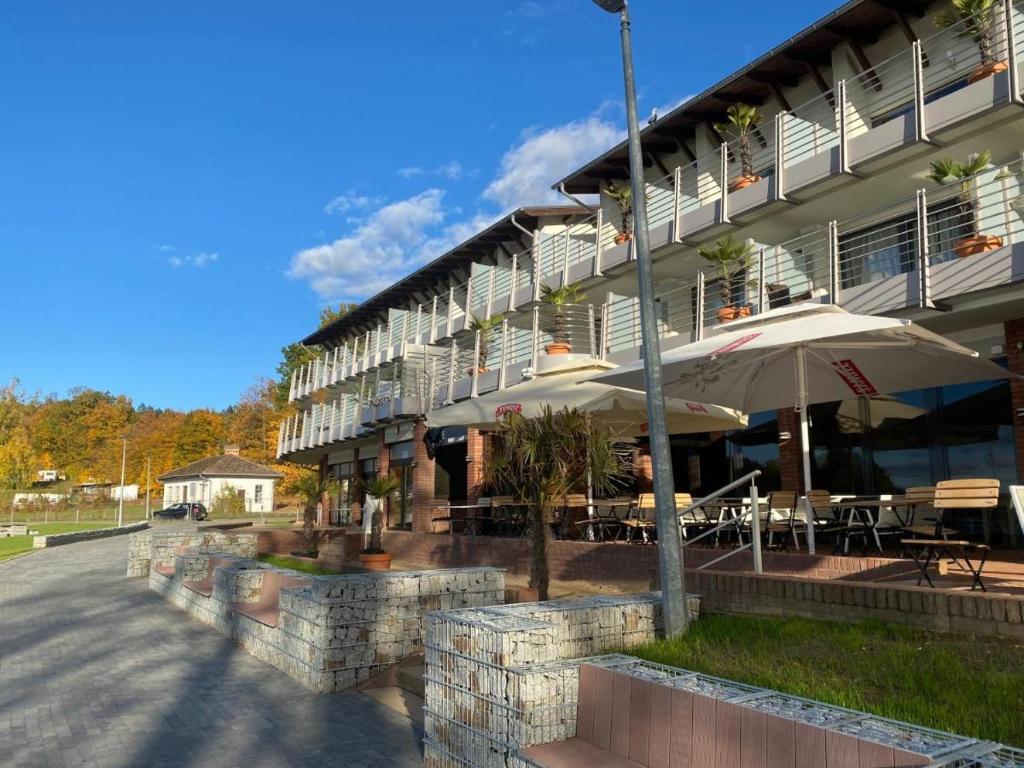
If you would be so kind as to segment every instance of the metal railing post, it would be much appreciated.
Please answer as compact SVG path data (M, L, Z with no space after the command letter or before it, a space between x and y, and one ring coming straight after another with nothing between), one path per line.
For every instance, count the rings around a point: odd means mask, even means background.
M608 328L609 308L610 294L606 294L606 298L605 302L601 307L601 323L600 346L600 357L602 360L606 359L608 348Z
M758 574L763 573L763 568L761 544L760 514L759 503L759 495L755 477L751 481L750 491L751 527L751 538L754 572Z
M916 196L916 222L917 230L916 234L917 244L919 307L928 308L933 306L930 295L930 276L927 198L926 189L919 189Z
M838 305L840 278L840 270L838 240L838 226L836 221L833 220L828 223L828 246L829 268L829 299L830 303Z
M1017 58L1016 41L1014 33L1014 0L1003 0L1005 31L1007 42L1007 52L1009 99L1010 103L1019 104L1023 103L1021 92Z
M470 397L474 398L478 397L478 381L480 369L479 361L481 344L481 331L475 331L474 338L473 357L471 363L471 376L472 376Z
M757 314L762 314L765 310L765 306L767 294L767 290L765 284L765 249L761 248L758 252L758 278L757 276L758 291Z
M448 291L447 324L446 333L452 336L452 326L455 301L455 290L454 286L450 286Z
M533 301L539 301L541 293L540 285L541 271L540 257L539 230L534 230L533 241L531 248L532 269L533 277Z
M534 306L532 320L532 338L531 367L536 369L539 358L540 339L539 318L539 306Z
M785 123L786 111L780 111L775 117L775 153L774 195L776 200L786 201L784 176L785 172Z
M496 272L496 267L491 267L489 274L485 318L490 318L493 313L493 306L495 290Z
M728 203L729 184L728 179L728 147L726 143L721 143L720 148L720 212L719 223L731 223L729 218Z
M568 225L562 234L565 240L563 252L562 279L562 285L567 285L569 282L568 272L570 253L570 246L569 227Z
M597 343L595 327L595 315L593 303L588 303L588 334L589 352L591 357L597 357Z
M704 333L705 283L705 277L703 271L699 270L697 274L697 281L696 288L697 292L696 309L695 336L694 341L699 341L703 339Z
M430 323L430 327L428 335L428 343L433 343L436 339L437 311L438 296L435 294L432 299L431 304Z
M507 362L508 340L508 318L502 318L501 345L501 353L499 361L499 368L498 385L499 389L504 389L506 385L506 372Z
M603 248L601 234L603 227L603 209L598 208L595 218L595 250L592 276L603 276L602 264Z
M448 404L454 403L454 387L458 348L456 340L452 338L450 346L450 353L448 377L448 388L446 402Z
M839 159L840 173L850 173L848 147L847 98L846 79L841 79L837 84L837 95L836 99L837 121L839 132Z
M928 138L926 122L925 95L925 86L923 72L922 50L920 41L914 41L911 48L913 73L914 93L915 140L919 142L928 142Z
M514 254L512 257L510 283L510 292L508 306L510 311L515 311L516 308L515 299L517 289L518 273L518 254Z
M673 242L678 243L682 241L681 232L681 212L682 170L681 166L676 166L673 172L673 203L672 236Z

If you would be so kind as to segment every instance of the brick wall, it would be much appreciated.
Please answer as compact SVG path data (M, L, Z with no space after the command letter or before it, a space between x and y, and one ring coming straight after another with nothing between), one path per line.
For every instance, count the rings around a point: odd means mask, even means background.
M1013 411L1014 415L1014 430L1018 481L1024 481L1024 416L1018 414L1024 413L1024 381L1014 380L1010 382ZM1018 349L1018 343L1024 343L1024 318L1005 322L1004 326L1006 347L1009 369L1015 373L1024 375L1024 350Z
M913 625L937 631L1008 637L1024 640L1024 597L977 592L950 592L925 588L870 583L735 573L713 573L704 571L688 573L687 590L701 595L702 612L796 616L843 621L876 619Z
M779 448L780 482L781 489L799 491L804 488L803 479L799 415L791 408L777 410L777 420L779 433L789 432L790 436L789 440L780 440Z
M414 426L414 459L412 489L413 496L412 511L412 527L414 531L427 532L431 530L432 507L435 496L435 461L428 456L424 439L427 428L425 422L417 421Z
M377 474L381 476L387 475L390 471L390 448L385 442L385 431L381 429L378 433L378 439ZM384 500L383 517L386 526L389 518L391 499Z
M469 503L474 503L483 494L484 480L484 464L487 447L486 442L491 438L481 431L470 428L467 431L467 499Z

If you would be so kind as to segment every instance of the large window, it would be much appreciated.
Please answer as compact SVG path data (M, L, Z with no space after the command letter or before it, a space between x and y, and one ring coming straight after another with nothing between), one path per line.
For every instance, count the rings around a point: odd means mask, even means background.
M776 411L750 414L747 429L730 432L726 439L726 451L729 458L732 479L738 478L754 470L760 470L762 473L757 482L759 490L771 491L780 489L779 452L779 434Z

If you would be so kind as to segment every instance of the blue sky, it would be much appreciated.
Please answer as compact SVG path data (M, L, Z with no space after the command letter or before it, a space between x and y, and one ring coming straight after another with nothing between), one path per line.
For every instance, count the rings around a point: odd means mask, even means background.
M77 385L109 390L158 407L225 407L259 376L271 376L282 346L312 331L320 307L340 299L359 300L516 205L550 202L550 183L608 147L622 133L622 92L616 21L586 0L392 2L260 2L14 1L0 4L0 259L2 270L0 382L16 376L29 392L61 393ZM634 0L633 17L642 116L701 90L835 7L821 2L706 4Z

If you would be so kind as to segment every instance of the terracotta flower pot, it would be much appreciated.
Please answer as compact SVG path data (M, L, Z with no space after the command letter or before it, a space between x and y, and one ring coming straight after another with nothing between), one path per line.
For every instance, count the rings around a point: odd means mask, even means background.
M392 556L387 553L373 554L359 553L359 561L362 567L368 570L375 571L382 571L391 569Z
M620 232L615 236L614 241L616 245L620 245L632 239L632 232Z
M488 372L489 368L484 367L480 367L475 370L479 374L483 374ZM475 368L471 367L467 369L467 375L471 377L474 373L474 369Z
M719 323L725 323L740 318L749 316L751 311L749 306L728 306L720 308L716 311L716 316Z
M973 70L967 79L968 83L974 83L992 76L998 73L1008 70L1008 63L1004 61L998 61L992 63L980 65Z
M730 183L729 187L730 191L736 191L747 187L761 180L762 176L754 174L752 175L742 175L733 179Z
M1001 237L982 234L960 240L954 247L954 251L957 256L962 258L981 253L992 251L1002 247L1004 242Z
M572 353L572 348L570 344L563 342L554 342L545 346L545 351L547 355L563 355Z

